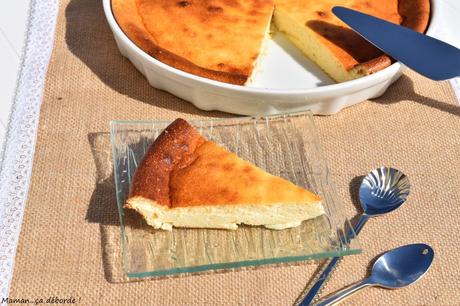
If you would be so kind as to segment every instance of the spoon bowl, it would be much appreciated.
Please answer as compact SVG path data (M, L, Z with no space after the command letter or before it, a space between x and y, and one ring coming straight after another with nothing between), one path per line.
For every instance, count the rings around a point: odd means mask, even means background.
M394 211L405 203L410 192L410 186L408 177L403 173L396 169L388 167L380 167L370 172L362 181L359 191L360 202L363 212L358 221L354 227L354 231L355 235L350 231L347 236L347 238L351 239L360 232L362 228L369 218L382 215Z
M425 275L430 267L434 257L434 252L432 248L425 244L409 244L389 251L379 257L373 266L371 276L360 282L356 283L317 303L316 306L323 306L334 305L349 296L366 287L373 286L377 286L390 289L395 289L407 286L415 282Z
M381 167L372 171L364 178L359 191L360 202L365 214L369 216L375 216L390 212L400 207L406 200L409 194L410 188L409 180L405 174L396 169L388 167Z
M391 250L380 257L373 266L370 281L375 282L375 285L386 288L393 289L400 288L411 284L420 279L426 272L429 268L434 258L434 252L432 248L425 244L411 244Z

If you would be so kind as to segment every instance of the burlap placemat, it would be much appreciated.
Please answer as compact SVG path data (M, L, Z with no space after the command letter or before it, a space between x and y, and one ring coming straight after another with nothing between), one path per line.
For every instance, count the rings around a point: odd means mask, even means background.
M107 149L109 121L113 119L164 119L226 116L218 113L206 113L169 94L153 89L128 61L120 55L105 20L100 0L65 0L61 3L54 50L50 64L41 115L32 180L17 253L10 298L76 298L76 302L85 305L287 305L293 303L317 268L315 263L160 279L131 283L122 283L117 260L118 221L113 182L109 168L111 152ZM360 236L365 254L345 258L326 287L326 294L365 277L371 259L384 251L407 243L424 242L434 246L437 255L432 268L423 280L402 290L368 289L348 300L347 304L370 305L460 304L460 266L457 261L459 251L460 183L458 164L460 157L460 112L448 83L435 83L410 72L392 86L384 96L374 101L367 101L329 117L315 117L321 141L347 215L352 218L358 212L356 194L361 175L380 165L394 166L404 171L411 179L412 193L406 206L393 214L370 221Z

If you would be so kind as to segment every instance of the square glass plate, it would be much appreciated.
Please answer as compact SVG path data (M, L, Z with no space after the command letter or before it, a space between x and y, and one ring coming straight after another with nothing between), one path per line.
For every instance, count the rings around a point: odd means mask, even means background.
M348 240L344 234L350 229L349 222L344 215L320 147L311 114L307 112L288 115L281 115L256 118L245 118L190 121L203 136L225 147L242 158L251 162L272 174L283 177L322 196L326 214L311 220L304 221L299 227L279 231L267 229L263 227L241 226L235 231L207 229L174 228L171 232L151 228L134 212L123 208L134 172L151 144L172 121L111 121L111 136L116 192L121 228L124 270L128 277L143 277L202 271L210 269L220 269L297 261L355 254L361 251L356 239Z

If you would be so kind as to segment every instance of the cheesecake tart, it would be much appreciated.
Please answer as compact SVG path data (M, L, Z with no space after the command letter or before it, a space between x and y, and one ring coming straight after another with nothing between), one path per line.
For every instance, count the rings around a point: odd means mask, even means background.
M249 84L269 38L268 34L271 22L282 32L309 58L313 61L333 79L338 82L355 79L381 70L390 65L392 60L357 34L332 14L331 9L337 5L353 8L421 32L427 28L430 15L430 4L429 0L255 0L112 0L112 8L115 18L123 31L136 45L155 58L175 68L206 78L239 85Z
M151 146L135 172L125 207L140 213L149 225L158 229L170 230L174 227L237 229L240 224L263 226L272 229L282 229L299 226L302 221L320 216L325 213L320 197L282 178L268 173L213 142L202 137L195 128L182 119L177 119L164 130Z

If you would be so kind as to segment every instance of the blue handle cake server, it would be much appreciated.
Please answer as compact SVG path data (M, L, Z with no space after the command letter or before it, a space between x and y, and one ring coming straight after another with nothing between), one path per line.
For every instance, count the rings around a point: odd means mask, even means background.
M390 212L400 207L405 202L410 191L410 185L407 176L397 169L386 167L380 167L370 172L362 181L359 191L359 196L360 202L363 212L358 221L354 227L354 231L357 236L369 218L382 215ZM313 283L312 281L313 286L309 288L307 294L300 298L297 304L302 306L306 306L311 304L320 290L328 279L330 274L334 269L338 263L341 257L335 257L327 261ZM351 237L350 233L346 233Z
M417 32L403 26L397 25L376 17L371 16L345 7L336 6L331 10L335 15L365 39L384 52L413 70L433 80L444 80L460 76L460 49L444 42L426 35Z

